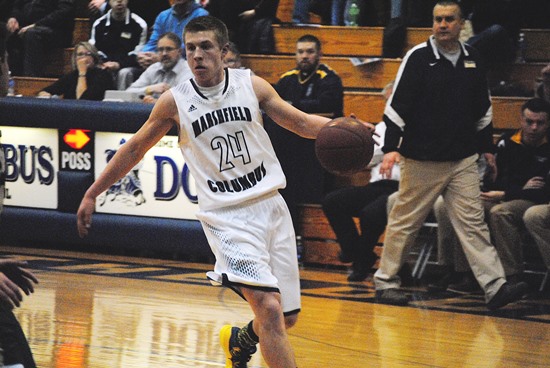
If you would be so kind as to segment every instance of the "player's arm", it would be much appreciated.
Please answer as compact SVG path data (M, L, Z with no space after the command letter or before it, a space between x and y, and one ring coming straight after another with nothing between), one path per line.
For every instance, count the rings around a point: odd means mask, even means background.
M135 135L119 148L117 152L109 162L105 169L84 195L77 213L77 224L79 235L82 237L86 236L91 225L91 218L95 208L95 200L99 194L101 194L130 171L135 165L139 163L147 151L157 143L179 121L175 101L170 91L166 91L159 99L155 105L148 119Z
M257 76L252 76L252 81L253 87L261 107L273 121L286 129L306 138L315 138L320 129L331 119L311 114L307 114L297 109L282 99L268 82Z

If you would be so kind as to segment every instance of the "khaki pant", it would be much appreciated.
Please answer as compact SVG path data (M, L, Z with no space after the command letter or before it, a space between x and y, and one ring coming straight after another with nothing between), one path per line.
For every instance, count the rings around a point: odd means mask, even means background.
M526 211L536 204L531 201L520 199L500 203L494 206L490 212L489 222L495 246L497 250L507 276L523 274L524 264L523 250L525 242L525 228L523 218Z
M401 158L401 180L398 197L389 217L384 246L379 269L375 274L375 285L377 290L400 287L400 280L397 274L416 238L417 234L439 195L443 196L451 222L456 232L475 277L485 293L486 302L490 300L505 282L504 272L495 248L491 245L488 227L484 220L484 210L479 197L480 193L478 168L476 163L477 155L457 161L450 162L418 161L405 158Z
M538 247L545 265L550 269L550 204L544 204L542 205L535 205L526 210L523 217L524 224Z

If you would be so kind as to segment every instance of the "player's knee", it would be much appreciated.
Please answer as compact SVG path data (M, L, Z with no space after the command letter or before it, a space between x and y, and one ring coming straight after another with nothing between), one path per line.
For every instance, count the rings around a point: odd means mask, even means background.
M286 315L284 320L285 322L285 328L288 329L294 326L297 322L298 318L298 314L294 314L290 315Z

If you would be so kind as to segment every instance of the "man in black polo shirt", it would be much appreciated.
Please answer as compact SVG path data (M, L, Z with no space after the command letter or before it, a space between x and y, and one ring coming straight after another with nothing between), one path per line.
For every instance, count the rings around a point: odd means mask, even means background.
M147 24L142 18L128 10L128 0L110 0L109 4L111 8L107 13L95 21L92 27L90 43L95 45L104 59L103 67L113 73L117 77L117 85L118 89L123 90L138 76L133 72L132 68L138 68L139 66L136 59L137 53L143 46L147 40Z

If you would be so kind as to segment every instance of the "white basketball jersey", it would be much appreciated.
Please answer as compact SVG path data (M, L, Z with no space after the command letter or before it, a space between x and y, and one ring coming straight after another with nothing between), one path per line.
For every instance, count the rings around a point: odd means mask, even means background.
M184 82L170 89L177 105L180 122L179 144L185 160L196 183L200 210L209 210L238 204L285 187L286 180L267 133L264 129L262 117L258 101L253 89L249 70L226 69L225 84L222 94L216 98L207 98L199 90L193 79Z

